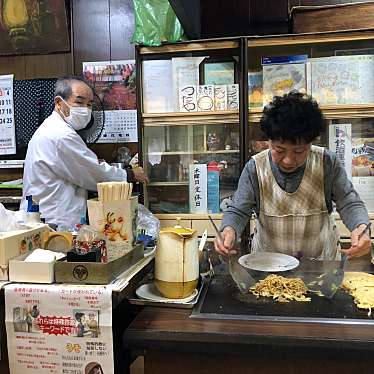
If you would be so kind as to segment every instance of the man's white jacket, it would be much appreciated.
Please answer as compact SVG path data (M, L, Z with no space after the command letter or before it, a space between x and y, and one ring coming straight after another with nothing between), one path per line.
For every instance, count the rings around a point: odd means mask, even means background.
M42 218L44 218L46 223L52 223L62 227L70 227L77 223L86 215L87 190L97 191L97 183L111 181L125 181L127 176L125 170L113 167L106 163L99 163L97 156L90 150L72 127L64 121L55 110L41 125L34 134L29 143L24 167L23 186L23 198L21 209L26 210L25 196L32 195L34 201L38 203Z

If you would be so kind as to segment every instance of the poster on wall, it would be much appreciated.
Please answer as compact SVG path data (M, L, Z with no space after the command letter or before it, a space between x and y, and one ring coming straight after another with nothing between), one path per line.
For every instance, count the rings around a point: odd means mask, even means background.
M112 307L111 290L103 286L12 284L5 286L5 297L6 313L5 317L7 337L10 373L17 373L40 374L47 373L52 374L69 373L86 374L101 373L110 374L114 373L113 356L112 317Z
M86 80L91 82L104 107L105 113L105 124L99 143L138 142L137 130L136 93L135 60L121 60L119 61L83 62L83 74Z
M13 75L0 75L0 155L16 154L15 124L14 117L14 109L13 86Z
M0 55L23 54L30 54L47 53L69 51L70 47L68 27L65 0L2 0L0 3Z

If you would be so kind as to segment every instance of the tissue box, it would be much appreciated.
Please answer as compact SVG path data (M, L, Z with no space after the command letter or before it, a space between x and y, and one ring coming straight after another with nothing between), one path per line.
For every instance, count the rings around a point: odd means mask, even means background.
M95 199L91 199L87 201L89 221L90 225L96 230L104 234L106 239L108 262L124 255L132 249L136 239L136 223L138 204L138 197L134 196L129 199L123 200L118 200L107 202L102 202Z
M9 260L9 280L13 282L45 283L54 283L54 268L55 262L26 262L23 260L33 252L32 251L16 257Z
M9 259L13 258L22 254L27 253L37 248L43 248L43 233L49 231L49 226L44 224L37 224L32 228L24 230L18 230L6 232L0 232L0 280L8 280L8 265Z

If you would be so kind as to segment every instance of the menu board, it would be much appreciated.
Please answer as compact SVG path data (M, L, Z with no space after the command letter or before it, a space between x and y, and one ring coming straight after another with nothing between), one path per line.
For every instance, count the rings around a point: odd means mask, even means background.
M13 87L13 75L2 75L0 78L0 154L4 155L9 154L16 154L15 124L14 119L14 110Z

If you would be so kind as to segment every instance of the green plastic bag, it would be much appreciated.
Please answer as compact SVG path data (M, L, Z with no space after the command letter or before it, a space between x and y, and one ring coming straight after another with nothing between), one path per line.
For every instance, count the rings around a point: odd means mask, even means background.
M132 37L132 43L153 46L158 46L166 42L171 43L183 40L185 40L184 31L175 13L167 0L133 0L135 17L135 31Z

